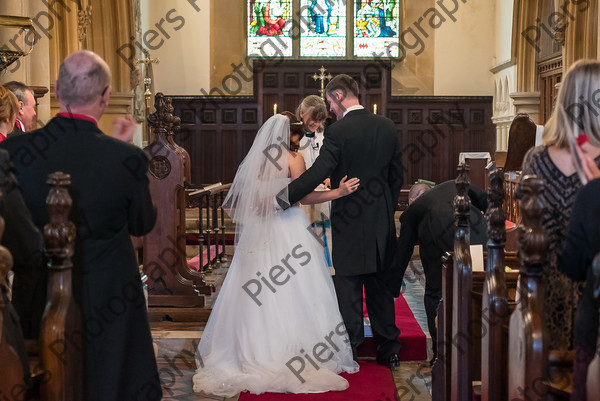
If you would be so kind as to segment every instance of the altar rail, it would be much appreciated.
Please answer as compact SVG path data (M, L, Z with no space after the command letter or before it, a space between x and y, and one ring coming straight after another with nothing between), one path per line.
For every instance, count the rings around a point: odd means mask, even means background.
M186 209L194 208L198 208L197 233L189 232L187 238L187 245L199 245L199 267L201 271L209 271L227 262L226 249L226 245L231 242L231 235L227 235L226 230L226 213L222 207L223 202L232 184L228 184L220 184L203 189L198 190L190 188L186 190L187 194L187 200ZM206 251L206 262L204 254Z

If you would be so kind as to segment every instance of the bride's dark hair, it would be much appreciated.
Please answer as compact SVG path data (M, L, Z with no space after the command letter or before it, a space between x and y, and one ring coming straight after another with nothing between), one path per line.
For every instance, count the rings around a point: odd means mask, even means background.
M284 111L279 114L284 115L290 120L290 150L294 152L298 151L299 147L291 141L292 136L299 135L301 140L305 133L304 130L303 125L297 118L294 114L288 111Z

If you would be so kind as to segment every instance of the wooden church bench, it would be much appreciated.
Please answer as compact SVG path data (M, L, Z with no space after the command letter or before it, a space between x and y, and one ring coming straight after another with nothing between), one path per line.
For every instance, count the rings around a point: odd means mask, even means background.
M470 257L466 240L469 220L467 215L459 219L461 233L455 238L458 243L454 250L462 253L463 273L459 279L463 281L462 286L455 285L456 273L454 252L445 254L442 275L442 298L438 311L438 358L434 363L432 375L433 400L450 400L454 396L457 400L472 393L472 383L482 381L482 339L485 346L490 331L501 332L505 338L509 334L506 316L500 324L483 327L491 318L489 301L484 305L485 283L490 279L489 272L502 267L503 274L505 266L517 269L518 260L515 252L505 252L502 239L505 232L505 223L501 207L503 198L502 171L496 171L490 179L490 191L499 195L489 201L487 216L494 215L493 227L488 227L488 236L497 240L488 242L488 250L484 254L486 271L472 271L470 267L464 268L464 261L470 264ZM518 272L512 271L501 275L505 282L504 287L508 295L507 308L514 308ZM465 319L466 324L453 331L453 319ZM465 375L459 384L457 374L452 382L452 371L459 372ZM466 181L466 173L462 171L457 181ZM494 367L502 366L505 371L508 362L504 361ZM488 386L484 376L483 387L488 394ZM459 299L463 301L460 306L454 305L449 307L453 301L456 305ZM492 377L496 376L497 372L492 372ZM482 314L487 316L482 321ZM483 370L484 375L490 371ZM457 368L457 363L463 365ZM454 325L459 322L455 320Z
M83 344L76 344L71 340L82 333L82 320L80 311L72 296L72 267L71 258L73 254L76 228L67 218L72 204L67 188L70 183L70 175L57 172L49 175L48 183L51 187L46 203L50 222L44 227L45 250L49 271L49 282L46 307L42 319L39 339L25 341L33 386L27 393L27 400L62 401L83 399ZM15 382L15 374L23 371L21 361L14 359L14 354L9 350L2 362L3 373L0 377L0 395L10 394L15 399L25 399L24 382L22 377ZM6 290L4 285L6 274L10 266L5 259L0 262L0 291ZM0 338L0 354L7 351L6 344ZM19 398L15 398L13 391L17 392ZM0 310L4 306L0 301Z

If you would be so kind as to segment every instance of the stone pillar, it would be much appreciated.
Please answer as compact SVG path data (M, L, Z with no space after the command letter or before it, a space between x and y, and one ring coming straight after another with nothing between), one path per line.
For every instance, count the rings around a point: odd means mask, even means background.
M27 73L27 77L24 82L31 86L50 88L55 78L50 77L50 40L44 33L39 31L35 23L34 26L39 35L33 51L26 59ZM48 13L48 7L42 2L38 0L25 0L29 3L28 10L28 16L35 20L37 20L44 26L49 25L50 21L41 23L44 19L45 13ZM48 94L38 99L37 119L39 127L43 126L51 117L50 104L50 97ZM30 67L35 65L35 69Z
M496 151L507 151L508 147L508 135L510 127L515 116L513 115L501 115L503 116L493 117L492 121L496 126Z
M0 2L0 14L5 15L30 17L33 21L35 32L25 32L18 29L0 29L0 47L13 50L20 50L26 52L31 48L30 44L35 42L32 53L21 58L9 67L6 72L1 78L0 83L16 80L33 87L50 88L49 57L49 40L47 28L54 24L54 17L50 14L47 6L39 0L14 0ZM43 125L50 117L50 99L48 95L38 99L38 126Z
M540 92L536 91L535 92L516 92L509 94L513 100L515 108L515 115L521 113L527 113L533 121L537 124L539 121Z

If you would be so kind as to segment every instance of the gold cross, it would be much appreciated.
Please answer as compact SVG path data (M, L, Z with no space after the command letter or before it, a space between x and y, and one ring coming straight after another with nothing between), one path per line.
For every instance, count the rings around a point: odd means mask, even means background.
M145 56L145 58L136 60L135 63L136 65L140 64L144 64L147 66L154 63L159 63L159 59L157 58L150 58L150 55L146 48L145 50L144 48L143 52Z
M313 74L313 78L316 82L316 80L321 80L321 87L319 91L320 95L323 100L325 100L325 94L324 96L325 86L325 79L330 80L334 77L329 73L325 76L325 71L328 71L323 67L325 66L320 66L322 67L318 70L320 74L321 75Z
M146 49L142 49L145 57L144 59L139 59L135 61L135 65L144 64L145 66L145 77L143 81L145 89L144 95L145 99L146 114L148 116L151 105L151 101L152 93L150 87L152 80L150 76L149 66L154 63L158 64L160 60L157 58L150 58L150 52Z

